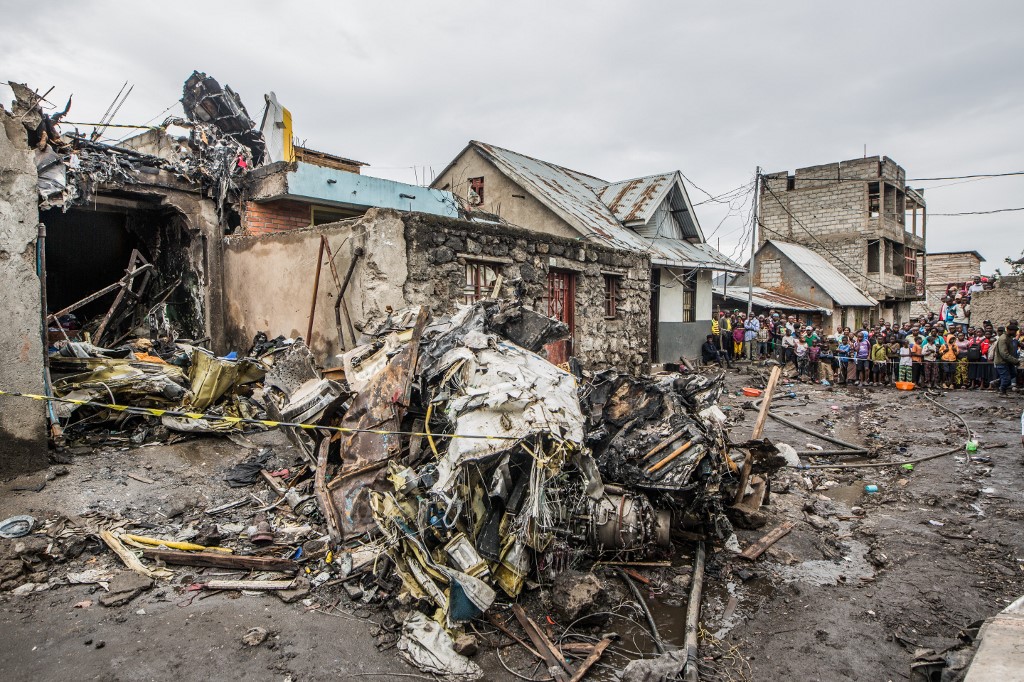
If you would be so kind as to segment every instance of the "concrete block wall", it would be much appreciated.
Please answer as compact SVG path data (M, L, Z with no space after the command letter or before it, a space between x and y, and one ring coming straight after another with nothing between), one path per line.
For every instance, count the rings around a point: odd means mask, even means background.
M274 233L307 227L311 224L311 213L309 205L301 202L286 200L262 202L248 201L244 203L243 223L244 235L257 235Z
M971 321L989 320L996 326L1004 325L1013 318L1019 322L1024 322L1024 276L1005 276L998 281L995 288L973 294L971 300Z

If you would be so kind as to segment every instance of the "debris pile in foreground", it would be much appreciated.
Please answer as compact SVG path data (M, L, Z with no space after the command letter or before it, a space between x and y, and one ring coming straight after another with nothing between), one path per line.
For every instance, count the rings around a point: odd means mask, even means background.
M55 382L57 395L87 404L58 403L70 434L110 445L112 432L126 434L135 444L165 438L168 433L235 433L264 428L268 419L281 425L300 454L291 462L271 451L260 451L226 473L230 488L266 484L264 495L209 501L209 508L129 532L134 523L100 517L79 527L46 525L70 537L96 536L139 576L159 579L179 565L249 571L249 579L202 582L198 589L269 590L316 608L309 591L342 591L361 603L384 605L395 619L396 647L412 664L436 673L473 678L483 673L470 656L475 647L473 620L508 629L496 614L511 613L558 680L581 675L600 658L609 641L562 652L528 613L536 586L553 586L566 625L589 621L609 587L593 571L595 562L616 565L654 561L667 566L679 541L707 541L739 551L730 518L744 523L750 512L734 504L743 474L727 452L758 453L754 476L739 497L756 511L768 475L783 462L768 442L729 443L718 404L724 377L698 374L635 377L607 371L591 375L551 364L540 354L546 345L566 337L566 326L509 301L486 300L464 308L451 318L432 319L425 307L390 313L382 326L341 357L343 369L320 373L302 340L256 338L248 357L218 358L197 346L136 341L114 350L68 341L55 350L76 373ZM98 407L107 402L171 411L163 415ZM682 669L686 657L666 657L663 664Z

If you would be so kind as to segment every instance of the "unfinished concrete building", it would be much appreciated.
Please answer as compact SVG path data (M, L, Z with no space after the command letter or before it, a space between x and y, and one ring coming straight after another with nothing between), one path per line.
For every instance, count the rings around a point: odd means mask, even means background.
M759 201L760 229L759 245L771 240L800 244L820 254L853 281L862 292L880 301L877 318L900 322L909 319L911 303L924 298L925 269L918 270L919 257L926 252L926 206L922 190L907 187L905 170L888 157L877 156L797 169L794 173L778 172L763 176Z

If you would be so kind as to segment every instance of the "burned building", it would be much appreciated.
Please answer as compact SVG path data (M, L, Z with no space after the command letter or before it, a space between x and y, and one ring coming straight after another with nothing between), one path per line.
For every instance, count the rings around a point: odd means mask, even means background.
M572 354L589 370L616 366L636 373L645 369L648 335L649 259L644 255L562 237L554 237L505 225L374 208L361 218L334 224L261 235L238 235L225 238L224 256L227 340L233 348L246 347L257 332L269 330L303 337L311 327L308 343L317 357L328 361L357 344L364 330L382 322L382 310L426 305L436 314L451 314L461 305L496 297L520 299L527 308L568 322L570 338L547 347L548 358L562 362ZM269 272L285 274L268 283L275 295L251 285ZM317 273L322 271L323 283L317 290L313 285Z

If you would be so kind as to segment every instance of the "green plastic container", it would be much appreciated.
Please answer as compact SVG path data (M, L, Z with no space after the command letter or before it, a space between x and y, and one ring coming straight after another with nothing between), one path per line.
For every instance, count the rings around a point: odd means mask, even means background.
M974 440L971 440L966 442L966 452L973 453L977 452L979 446L978 442Z

